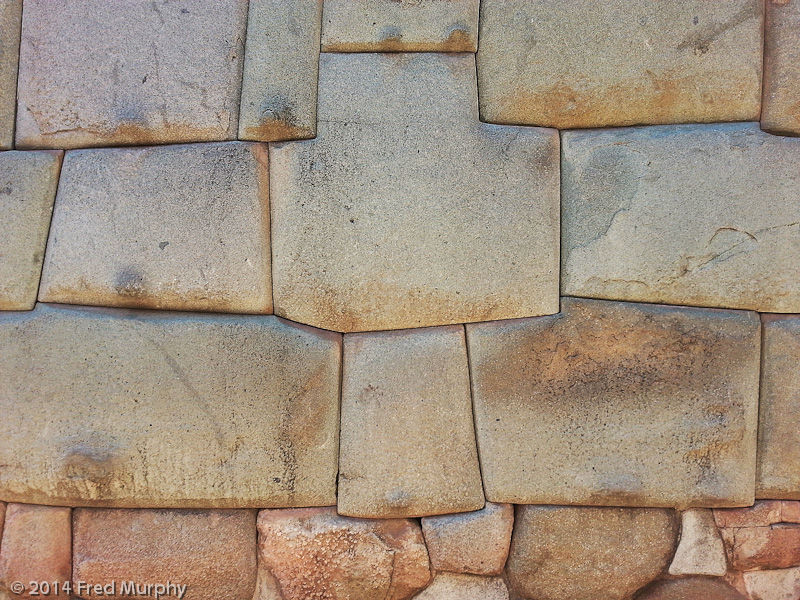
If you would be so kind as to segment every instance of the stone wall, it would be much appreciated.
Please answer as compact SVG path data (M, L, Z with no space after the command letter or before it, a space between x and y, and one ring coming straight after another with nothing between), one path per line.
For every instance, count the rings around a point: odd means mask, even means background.
M0 0L0 319L0 597L289 600L799 600L800 581L800 138L800 36L800 0L569 0Z

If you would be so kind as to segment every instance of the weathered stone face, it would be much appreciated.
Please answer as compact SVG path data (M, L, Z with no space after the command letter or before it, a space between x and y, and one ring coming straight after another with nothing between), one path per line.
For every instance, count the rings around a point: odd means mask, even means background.
M563 3L547 0L484 0L481 4L481 44L477 55L482 119L490 122L558 127L562 129L668 123L758 120L760 105L762 25L762 3L758 0L729 0L725 2L621 0L609 1L580 0Z
M662 581L647 589L634 598L637 600L748 600L729 584L717 578L697 577L690 577L681 579Z
M170 3L135 0L123 4L101 0L77 0L60 10L53 10L50 0L26 0L21 41L16 140L18 148L61 148L225 140L235 138L248 3L237 0L182 0Z
M21 18L22 14L22 0L0 0L0 150L12 149L14 138L14 128L16 104L16 90Z
M487 499L493 502L630 506L745 506L753 503L758 399L759 353L759 321L754 313L632 304L564 298L558 316L467 325L477 434Z
M322 39L322 49L326 52L473 52L477 51L478 31L479 0L449 0L445 2L426 0L421 1L375 0L364 2L360 0L325 0Z
M800 597L800 566L789 569L744 572L744 581L751 600L780 600L796 598Z
M764 569L781 569L794 567L800 565L800 526L791 524L778 524L765 527L751 527L737 528L731 532L731 546L732 564L735 569L744 571Z
M780 134L796 135L800 134L800 63L800 3L796 0L766 0L765 5L763 104L761 115L761 127L765 130Z
M139 308L251 313L272 313L271 289L267 150L264 144L231 143L165 146L136 149L97 149L68 152L65 158L42 277L40 300L48 302Z
M558 134L553 130L494 127L478 122L474 58L466 54L321 54L317 139L270 146L270 176L272 215L277 226L273 232L274 292L276 314L304 323L344 332L418 327L554 313L558 308L558 271L559 167Z
M414 597L414 600L508 600L509 595L504 581L498 577L481 577L473 575L439 572L435 577L431 585Z
M116 582L116 593L121 596L121 582L150 583L165 583L169 581L186 586L183 600L253 600L257 567L256 512L248 510L134 510L77 508L74 512L74 539L73 580L91 585ZM83 593L76 586L74 595L86 598L96 596ZM174 598L179 594L173 593L168 597Z
M336 502L340 336L282 322L278 318L80 309L39 305L32 313L0 313L0 439L0 495L4 500L73 505L148 507L269 507L293 505L328 505Z
M723 509L716 509L713 511L716 524L720 527L725 528L732 528L762 526L768 526L782 521L782 511L781 502L777 501L757 501L752 506L743 508Z
M781 312L800 312L800 204L800 140L772 136L760 131L756 123L701 126L688 125L563 133L562 242L562 290L565 295L635 301Z
M657 577L669 564L679 532L677 515L671 510L579 507L521 506L517 510L511 549L507 566L508 581L513 595L528 600L622 600Z
M727 571L727 559L724 544L716 526L712 509L691 509L683 512L681 516L681 526L680 543L676 551L669 569L669 575L700 575L723 576Z
M402 331L345 335L342 392L342 408L338 498L338 509L341 514L360 517L413 517L476 510L485 506L471 410L469 374L463 326L451 326Z

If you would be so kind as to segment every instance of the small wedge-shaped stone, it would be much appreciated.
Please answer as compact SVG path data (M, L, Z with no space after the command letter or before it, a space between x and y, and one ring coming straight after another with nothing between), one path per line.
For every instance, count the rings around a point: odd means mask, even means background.
M672 0L653 2L649 0L572 0L566 3L549 0L482 0L481 5L481 39L478 66L482 118L489 122L536 125L563 129L646 124L755 120L759 119L762 63L762 0L727 0L723 2Z
M22 9L22 0L0 0L0 150L6 150L13 147L16 104L17 77Z
M477 51L479 7L479 0L450 0L443 2L439 0L324 0L324 15L322 33L322 50L328 52L473 52Z
M484 577L464 574L448 573L444 572L437 574L430 586L414 597L414 600L508 600L509 596L505 582L500 577Z
M551 130L494 126L478 122L474 57L462 54L321 54L318 134L315 140L270 145L271 202L275 224L273 240L275 313L296 321L342 332L397 329L550 314L558 311L559 167L558 132Z
M330 505L336 502L340 336L286 323L275 317L230 316L63 307L40 305L33 312L0 314L0 462L0 496L3 500L84 506L173 507L265 507Z
M57 151L27 152L8 151L0 153L0 310L29 310L33 308L36 300L61 163L63 154Z
M124 149L94 149L68 152L65 157L48 244L39 299L46 302L139 308L247 313L272 313L271 299L267 145L231 142Z
M723 576L727 571L727 561L725 549L722 539L716 527L713 512L709 509L692 509L682 512L682 521L680 542L669 569L669 575L704 575Z
M768 312L800 312L800 139L780 138L760 131L757 124L737 124L667 126L564 133L563 137L562 242L562 290L565 295L685 305L749 309Z
M269 141L313 138L316 131L316 116L318 65L322 0L250 0L239 121L239 139L261 141Z
M144 585L150 583L171 584L181 586L163 593L162 598L189 600L253 600L257 568L256 513L250 510L140 510L79 508L74 511L74 546L73 591L76 596L89 600L98 597L92 585L116 582L116 596L155 597L153 593L125 594L121 587L123 582Z
M797 425L800 420L800 315L763 315L762 319L763 327L763 368L761 384L758 466L756 492L758 498L800 499L800 430Z
M467 325L477 433L487 499L493 502L677 507L750 506L754 496L760 336L759 320L755 313L633 304L564 298L558 316Z
M338 511L342 514L361 517L412 517L477 510L485 506L470 403L470 386L463 326L448 326L439 328L345 335L344 347Z
M16 140L18 148L62 148L226 140L236 138L237 120L248 3L238 0L180 0L175 2L130 0L123 3L100 0L72 0L55 11L51 0L25 0L20 58Z
M765 0L764 78L763 105L761 116L762 129L781 134L800 135L800 0Z

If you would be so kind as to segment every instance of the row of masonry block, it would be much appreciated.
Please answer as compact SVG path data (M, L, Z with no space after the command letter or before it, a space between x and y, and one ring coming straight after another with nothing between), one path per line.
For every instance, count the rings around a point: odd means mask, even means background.
M489 122L564 128L759 120L767 131L800 135L799 101L800 0L731 0L724 2L596 2L589 0L561 3L543 0L452 0L447 2L379 0L232 0L131 1L121 5L100 0L79 0L53 11L50 0L2 0L0 14L0 148L35 149L234 140L273 141L314 137L317 126L318 66L319 52L476 52L481 118Z
M800 499L800 454L795 419L800 409L797 366L800 355L800 319L795 315L757 317L757 313L564 298L558 315L469 325L341 335L287 322L273 316L235 316L99 309L40 304L32 311L0 314L0 410L5 417L0 422L0 500L76 506L164 507L295 507L337 505L342 514L361 517L413 517L481 509L485 502L683 507L748 506L756 498Z

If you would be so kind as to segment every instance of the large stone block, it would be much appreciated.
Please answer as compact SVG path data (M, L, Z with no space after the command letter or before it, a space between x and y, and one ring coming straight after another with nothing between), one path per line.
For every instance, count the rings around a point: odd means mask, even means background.
M66 153L50 233L39 300L47 302L141 308L251 313L270 313L272 309L270 276L269 207L267 152L265 145L234 142L226 143L166 146L130 149L91 149Z
M238 132L239 139L266 141L313 138L316 131L316 119L318 60L320 49L320 37L322 0L250 0Z
M486 496L489 501L517 503L695 507L752 505L754 492L760 341L758 316L748 312L643 305L563 298L561 313L555 316L467 325L475 410L475 418Z
M407 52L416 51L439 52L476 52L478 38L479 0L449 0L444 2L434 0L324 0L324 15L322 33L322 50L328 52Z
M118 311L39 305L33 312L0 314L0 459L0 496L3 500L78 506L178 507L263 507L328 505L336 502L340 336L283 322L275 317L241 317L155 312Z
M564 129L645 124L758 120L761 96L763 4L760 0L729 0L722 2L671 0L654 3L647 0L581 0L566 2L550 0L485 0L481 2L481 44L477 55L482 119L490 122L537 125Z
M22 0L0 0L0 151L13 148L16 104L17 77L22 10Z
M759 431L758 463L756 493L758 498L800 499L800 430L797 425L800 420L800 315L762 315L763 347Z
M654 579L668 566L679 532L677 515L671 510L580 507L521 506L517 509L507 573L513 597L532 600L623 600Z
M237 122L248 3L238 0L180 0L176 2L133 0L123 3L100 0L74 0L55 11L51 0L25 0L20 58L16 141L19 148L64 148L224 140L236 138Z
M473 426L467 357L463 326L449 326L439 328L345 335L344 351L338 511L342 514L360 517L414 517L476 510L485 506Z
M800 140L772 136L760 131L757 124L739 124L671 126L563 133L563 191L562 290L565 295L685 305L749 309L770 312L800 312Z
M179 597L183 600L253 600L257 572L256 513L250 510L140 510L79 508L74 511L74 552L73 575L75 596L89 600L98 597L89 586L116 582L116 595L126 596L121 587L123 582L172 584L180 586L177 590L170 589L162 598ZM144 596L156 596L151 594L130 594Z
M31 310L36 302L45 250L62 159L62 153L57 151L27 152L0 152L0 236L0 310Z
M763 104L761 116L762 129L781 134L800 135L800 76L800 0L765 0L765 22L763 96Z
M321 54L317 139L270 146L270 181L272 196L275 313L303 323L344 332L418 327L555 313L558 309L559 141L556 131L486 125L478 122L474 58L464 54Z

